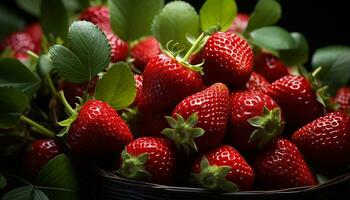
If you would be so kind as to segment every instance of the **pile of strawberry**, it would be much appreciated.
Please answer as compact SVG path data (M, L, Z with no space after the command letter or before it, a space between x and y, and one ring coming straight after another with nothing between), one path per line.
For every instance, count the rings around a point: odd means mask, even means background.
M275 52L252 43L252 39L246 31L250 16L240 13L225 31L219 26L210 27L195 38L187 37L191 44L187 49L175 41L170 41L165 45L160 44L158 36L147 36L131 44L119 38L111 26L109 8L103 5L89 7L79 14L80 21L73 22L68 33L69 49L57 43L49 49L42 49L43 33L39 24L30 25L25 30L13 33L5 39L1 46L7 57L15 58L28 65L41 53L46 54L55 71L45 75L43 81L50 90L36 95L32 102L38 102L52 93L49 105L50 115L45 123L40 124L30 119L23 108L16 123L20 121L29 132L32 141L23 156L24 175L30 180L35 180L43 167L61 154L113 163L107 167L119 176L158 184L201 187L211 190L230 192L241 190L265 190L317 185L316 172L332 178L345 172L350 163L350 87L340 87L334 98L330 96L317 78L320 68L309 74L299 65L299 74L294 67L287 66ZM78 56L95 52L85 52L74 44L74 32L85 27L101 35L102 39L99 44L106 42L110 56L107 64L101 64L101 70L95 72L89 68L78 71L74 69L64 71L62 67L71 60L69 52ZM9 132L16 129L5 120L1 120L2 131ZM9 84L1 88L0 94L10 94L15 89ZM94 42L85 40L85 32L79 32L82 48ZM11 111L17 112L10 99L1 101ZM90 69L90 77L83 79L76 75ZM80 62L84 64L94 63L99 57ZM124 95L130 87L133 91L131 97ZM1 62L9 64L11 58L4 58ZM58 60L59 55L65 55L66 59ZM123 81L130 85L119 87ZM131 99L122 106L124 99ZM43 138L40 134L51 139ZM214 2L209 0L205 4Z

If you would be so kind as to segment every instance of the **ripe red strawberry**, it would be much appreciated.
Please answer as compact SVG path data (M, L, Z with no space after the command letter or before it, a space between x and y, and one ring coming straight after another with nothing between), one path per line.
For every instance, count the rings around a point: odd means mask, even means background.
M27 51L32 51L36 53L38 53L36 47L36 46L33 40L29 34L25 32L17 32L13 33L5 39L4 48L8 47L13 51L13 55L10 55L20 60L25 60L29 57L27 53Z
M242 151L256 150L258 146L261 148L267 144L283 131L284 123L280 109L273 99L261 92L246 90L244 91L236 91L231 94L230 99L230 111L228 136L235 147Z
M83 20L91 22L96 25L100 27L101 29L102 30L108 33L112 33L111 25L110 24L110 20L109 11L108 7L104 6L92 6L84 10L80 15L80 20Z
M295 130L323 115L324 109L321 103L316 100L316 96L312 89L310 84L307 79L301 76L294 76L291 75L283 77L271 84L268 88L267 95L274 99L279 106L282 110L285 121L288 128Z
M134 78L136 85L136 95L135 99L133 103L133 105L138 105L141 93L141 91L143 83L143 76L138 74L136 74L135 73Z
M147 37L139 42L134 46L131 49L131 55L134 59L133 63L137 69L143 71L149 60L153 57L161 53L161 52L158 41L153 37Z
M334 101L340 105L339 110L350 113L350 88L348 87L342 87L340 88L339 88L334 99Z
M229 86L234 86L239 87L243 86L248 81L252 71L253 53L251 48L247 41L235 34L228 32L216 32L210 36L206 43L204 47L194 60L201 62L203 59L205 62L203 66L204 75L203 78L206 84L210 85L217 82L222 82Z
M39 23L34 23L27 26L24 31L30 35L35 45L35 52L40 52L41 48L41 41L43 36L43 32Z
M173 111L172 117L167 117L167 121L171 127L164 130L162 133L175 142L178 147L182 147L186 153L189 153L191 149L196 151L203 152L207 150L218 146L222 141L226 132L229 109L229 90L223 83L217 83L202 91L187 97L178 104Z
M109 42L109 44L111 48L111 62L115 63L120 61L124 61L127 59L128 53L128 43L120 39L119 37L112 33L108 34L106 34L106 36Z
M151 59L148 63L143 74L143 85L139 102L139 109L143 112L157 112L172 109L179 101L188 96L199 91L203 86L200 73L192 70L191 66L187 66L179 61L171 57L164 54L159 54Z
M165 116L169 115L169 113L167 112L153 113L143 112L139 112L134 123L132 125L136 134L140 136L163 136L161 133L164 129L168 127L168 124L165 118Z
M50 160L62 153L62 150L60 146L55 140L51 139L39 139L41 140L36 140L31 144L29 149L25 152L23 159L23 166L27 176L32 179L33 178L37 175L42 167Z
M117 173L122 176L128 178L140 180L146 180L150 182L161 184L170 184L173 180L176 167L176 159L175 150L171 141L165 138L155 137L140 137L127 145L125 149L121 154L122 162L121 166Z
M238 13L236 17L232 23L231 27L229 28L228 32L237 33L242 33L246 30L248 23L249 19L249 15L248 15L244 13Z
M255 57L254 62L254 70L259 73L263 76L271 83L275 81L284 76L290 75L287 68L280 59L269 53L260 53Z
M106 103L96 100L88 100L81 108L76 120L71 125L68 134L67 141L73 152L85 155L100 155L106 153L122 150L124 146L133 140L133 136L129 129L128 125L122 120L114 109Z
M250 78L246 84L246 88L250 90L263 92L266 93L268 86L269 88L270 83L261 75L253 71L250 77Z
M254 179L254 171L236 149L228 145L222 145L206 153L197 160L194 165L192 170L194 174L194 181L200 186L212 190L218 190L230 192L238 190L251 190L253 185Z
M272 143L264 148L262 151L257 154L254 160L252 165L256 175L257 182L262 188L267 189L279 189L295 187L303 186L316 185L317 181L302 156L295 144L287 140L283 139L277 139Z
M319 168L330 174L333 172L338 172L345 169L350 163L350 117L346 114L342 112L333 112L317 119L303 127L294 133L292 137L293 142L297 145L301 152Z

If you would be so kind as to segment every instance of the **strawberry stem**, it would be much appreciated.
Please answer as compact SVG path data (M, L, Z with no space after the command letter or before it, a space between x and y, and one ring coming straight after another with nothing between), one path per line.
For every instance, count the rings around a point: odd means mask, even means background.
M69 104L66 99L64 95L64 93L61 89L61 91L59 91L59 95L58 96L60 100L67 110L70 115L75 115L76 113L76 112Z
M46 137L51 138L55 138L55 133L49 130L43 126L39 124L31 119L23 115L21 115L20 118L21 121L25 122L25 123L34 127L36 132L40 133L41 134Z
M189 59L193 52L195 52L200 45L204 37L207 35L206 32L202 32L200 36L199 36L191 47L185 55L182 60L183 61L188 62Z
M48 86L50 91L55 98L58 94L58 93L49 74L47 74L44 79L45 79L46 82Z

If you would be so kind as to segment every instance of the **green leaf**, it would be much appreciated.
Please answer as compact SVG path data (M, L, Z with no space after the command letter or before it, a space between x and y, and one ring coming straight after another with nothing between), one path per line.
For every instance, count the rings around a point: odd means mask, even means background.
M274 26L268 26L270 27L265 27L255 30L251 32L251 36L254 44L262 48L264 48L270 50L284 50L296 48L296 44L293 38L287 31L280 27Z
M89 80L105 69L108 65L110 61L110 48L106 36L101 32L97 26L85 21L75 21L70 27L68 35L69 35L68 39L71 50L61 45L56 45L50 48L51 59L55 68L65 81L77 83L81 83Z
M0 59L0 87L13 87L19 89L19 90L27 95L29 99L33 97L40 85L40 79L23 64L18 60L9 58L3 58L5 59Z
M39 16L40 14L40 8L41 0L16 0L17 5L24 10L30 14L34 15L35 16Z
M225 31L228 30L237 14L237 6L234 0L206 0L206 2L205 2L200 10L200 15L201 27L203 31L205 31L213 27L214 26L219 26L221 31Z
M1 189L5 188L7 184L7 180L4 176L0 174L0 189Z
M186 40L186 35L191 35L196 38L198 37L200 29L199 21L199 17L194 8L189 4L185 2L181 1L175 1L167 4L162 10L160 14L155 17L152 24L152 30L153 34L161 44L161 45L165 47L168 41L173 40L175 44L177 41L179 44L179 48L188 48L190 46Z
M285 64L291 66L301 64L303 64L307 62L309 54L309 48L308 43L306 39L301 33L293 32L291 35L295 42L296 46L296 48L288 50L283 50L279 52L280 57Z
M27 96L23 93L17 89L13 87L0 87L0 111L1 109L0 116L0 128L10 128L14 126L19 120L22 113L29 105L29 101Z
M25 24L25 20L19 17L16 13L9 9L0 5L0 25L1 29L0 34L0 41L11 33L21 29L23 28Z
M90 0L77 0L82 8L87 8L90 4ZM72 0L68 0L70 1Z
M113 31L122 39L127 41L131 41L136 40L144 36L151 34L150 30L152 21L155 15L159 13L164 4L164 0L148 0L144 1L136 0L109 0L110 11L111 23Z
M38 62L37 70L39 75L42 77L46 77L45 76L50 74L54 67L51 59L49 55L47 54L42 54L44 55L40 55Z
M35 200L49 200L49 199L45 193L40 190L36 189L34 189L32 193L32 199Z
M6 193L2 198L2 200L33 200L32 195L34 188L33 186L23 186L14 189Z
M255 8L253 12L250 16L247 28L248 33L249 32L262 27L272 25L276 23L281 17L282 13L282 10L280 4L275 0L259 0L255 7Z
M98 99L107 103L113 107L118 110L128 107L134 100L136 96L136 89L134 77L132 72L130 68L125 62L120 62L115 64L105 73L101 79L97 82L95 95L96 99Z
M41 2L40 11L40 20L43 31L50 42L54 44L58 37L59 38L63 40L66 40L68 28L68 17L67 12L61 0L45 0Z
M51 160L41 169L39 173L36 181L37 185L41 186L59 188L63 190L58 190L46 189L42 188L51 200L55 200L64 199L66 200L77 199L77 190L78 184L76 175L72 164L70 159L64 154L60 154Z

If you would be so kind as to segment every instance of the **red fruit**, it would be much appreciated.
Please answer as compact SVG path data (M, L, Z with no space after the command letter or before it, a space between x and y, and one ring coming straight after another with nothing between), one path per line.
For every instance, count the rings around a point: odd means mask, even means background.
M202 187L213 190L219 190L231 192L238 190L251 190L254 180L254 171L240 154L239 152L232 147L228 145L222 145L208 152L199 158L195 163L193 167L194 179L196 183Z
M339 110L342 111L346 112L350 112L350 88L348 87L342 87L340 88L339 88L334 99L334 101L340 105Z
M258 184L260 184L262 188L267 189L279 189L304 186L316 185L317 183L314 176L302 156L297 147L291 142L287 140L283 139L276 139L273 143L269 145L256 155L252 165L255 172Z
M243 86L248 81L252 71L253 53L251 48L249 44L243 39L237 35L229 32L216 32L210 36L201 52L197 55L195 60L200 61L204 60L205 62L203 66L204 75L203 77L206 84L210 85L217 82L222 82L229 86L234 86L239 87Z
M26 173L28 177L33 178L37 175L42 167L50 160L62 153L62 150L60 146L55 140L51 139L42 139L38 140L35 140L31 145L28 151L25 152L24 156L24 160L23 166L25 169Z
M190 149L201 152L203 152L207 150L218 146L222 141L226 131L229 109L229 90L223 83L217 83L202 91L192 95L186 98L179 103L173 111L172 117L167 117L167 121L171 127L164 130L162 133L174 141L177 145L183 147L186 153L189 153Z
M13 56L18 59L22 60L26 60L28 57L27 51L32 51L36 53L38 53L36 50L36 46L33 40L29 34L25 32L15 32L5 39L5 43L4 46L5 48L8 47L13 51Z
M248 90L244 91L234 91L230 97L230 111L228 136L235 147L242 151L256 150L258 146L261 148L267 144L283 131L284 123L280 109L273 99L261 92Z
M161 53L161 52L158 41L153 37L147 37L139 42L134 46L131 49L131 55L133 59L134 57L133 65L134 63L135 67L142 71L143 71L149 60L153 57Z
M269 88L270 83L261 75L253 71L250 77L250 78L246 84L246 88L250 90L263 92L266 93L268 86Z
M133 105L138 105L141 93L141 91L143 83L143 76L141 75L136 74L135 73L134 78L136 85L136 95L135 99L133 103Z
M133 140L133 136L129 129L128 125L122 120L114 109L106 103L96 100L88 100L81 108L76 120L72 123L68 134L67 141L73 152L86 155L100 155L106 153L122 150L124 146Z
M309 159L319 168L323 170L328 173L337 172L346 168L350 163L350 117L346 114L342 112L334 112L326 115L317 119L303 127L294 133L292 137L293 142L297 145L301 152Z
M281 77L289 75L288 69L287 68L280 59L269 53L261 53L255 57L254 62L254 70L259 73L263 76L271 83L281 78Z
M201 90L203 86L200 74L175 59L163 54L161 54L152 58L148 63L144 71L143 75L144 79L139 104L139 109L143 112L162 112L166 110L172 109L176 104L184 98L188 96Z
M106 34L106 36L109 42L109 44L111 48L111 62L115 63L120 61L124 61L127 59L128 55L128 43L122 40L117 36L115 34L111 33L112 34Z
M237 33L242 33L246 30L248 23L249 19L249 15L248 15L244 13L238 13L236 17L232 23L231 27L229 28L228 32Z
M110 24L110 20L109 11L108 7L104 6L92 6L88 8L80 14L80 20L83 20L91 22L96 25L100 27L101 29L102 30L108 33L112 33L111 25Z
M165 116L169 115L169 113L168 112L154 113L147 113L139 112L137 116L135 123L133 125L136 134L140 136L163 136L161 133L164 129L168 127L168 124L165 118Z
M122 159L122 163L120 169L116 172L122 176L128 178L140 180L146 180L150 182L161 184L169 184L172 182L176 167L176 157L172 142L166 138L152 137L142 137L135 140L128 144L124 150L121 155Z
M42 29L39 23L34 23L32 24L27 26L24 31L30 35L35 45L35 52L40 52L41 48L41 42L43 35Z
M316 100L316 96L307 79L301 76L296 76L288 75L290 76L285 76L271 84L268 88L267 95L274 99L279 106L282 110L286 125L290 128L294 130L301 127L306 124L319 117L323 115L324 109L321 103Z

